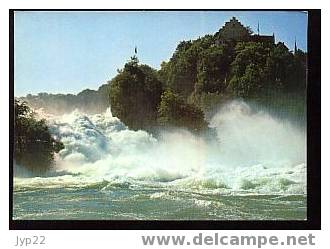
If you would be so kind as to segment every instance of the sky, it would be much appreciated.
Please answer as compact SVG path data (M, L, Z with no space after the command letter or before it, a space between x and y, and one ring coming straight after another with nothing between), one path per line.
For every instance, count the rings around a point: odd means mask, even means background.
M162 61L168 61L180 41L193 39L217 32L224 24L234 16L245 26L250 26L256 34L259 21L260 34L270 35L274 33L276 42L282 41L293 51L295 38L299 49L307 51L307 14L303 12L255 11L149 11L72 12L17 11L15 15L14 40L14 90L15 96L23 96L29 93L35 94L40 92L57 93L77 93L86 88L95 89L113 78L134 53L135 46L137 47L139 61L158 69Z

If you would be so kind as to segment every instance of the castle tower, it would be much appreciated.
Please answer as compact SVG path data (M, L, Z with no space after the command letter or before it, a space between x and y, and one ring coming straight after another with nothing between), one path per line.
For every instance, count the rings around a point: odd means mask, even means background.
M248 29L241 24L236 18L237 17L233 17L228 21L224 24L224 25L218 32L218 38L219 36L220 40L225 41L231 40L238 41L247 40L250 35Z
M215 35L217 39L214 43L219 44L227 42L237 42L244 41L267 43L273 43L274 45L275 40L275 36L267 35L260 35L260 23L258 20L257 29L257 34L251 34L254 32L248 27L246 27L241 24L235 17L232 17L229 21L225 22L224 27L223 25Z

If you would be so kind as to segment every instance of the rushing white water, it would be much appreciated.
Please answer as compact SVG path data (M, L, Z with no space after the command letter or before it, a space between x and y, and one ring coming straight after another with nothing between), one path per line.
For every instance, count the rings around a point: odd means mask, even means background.
M157 139L144 131L131 131L117 118L112 116L110 110L103 114L87 115L77 112L57 117L48 117L52 133L64 143L65 147L56 158L56 165L55 172L51 173L51 177L15 178L15 187L38 187L43 186L49 188L61 186L82 187L101 183L103 192L114 186L128 186L132 188L162 188L196 192L200 193L243 194L306 194L306 135L304 131L295 127L288 122L276 119L264 112L253 111L246 103L234 101L222 108L210 121L210 126L216 130L216 136L212 139L194 135L184 130L177 130L163 133L161 137ZM165 193L156 193L149 198L158 198Z

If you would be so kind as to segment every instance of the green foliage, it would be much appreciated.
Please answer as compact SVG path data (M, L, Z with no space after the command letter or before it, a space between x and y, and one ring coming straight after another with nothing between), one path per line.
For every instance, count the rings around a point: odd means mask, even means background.
M162 85L158 78L155 70L146 65L139 65L136 57L132 57L130 61L125 64L124 68L115 78L111 80L110 87L110 102L112 113L122 121L130 128L135 130L142 129L146 129L148 130L155 126L157 117L157 109L162 92Z
M51 167L54 159L54 154L57 153L64 148L64 145L59 141L53 138L49 132L45 119L37 120L31 110L26 104L27 103L15 100L15 110L14 133L14 158L16 163L27 168L31 171L38 174L45 172Z
M287 91L290 92L305 92L307 87L306 83L307 77L306 71L307 65L307 54L301 50L298 49L294 55L293 61L293 65L291 75L291 83L293 84L288 84Z
M306 53L300 50L293 53L282 43L274 44L270 42L263 42L259 41L255 38L256 41L234 40L233 39L221 40L221 36L219 32L213 35L208 35L193 41L182 41L177 47L175 52L169 61L161 63L161 68L158 73L158 77L169 88L176 93L205 110L210 108L205 106L208 102L212 104L214 99L219 99L225 96L234 98L238 97L246 99L257 99L270 92L274 94L280 92L303 92L306 86ZM252 34L251 28L242 26L241 28L246 37ZM225 31L230 35L232 31L229 29Z
M262 69L255 64L251 64L247 65L243 75L239 77L239 76L234 75L230 82L230 86L232 91L234 92L235 96L247 98L248 97L254 97L258 95L262 89L263 87L264 79L265 75L263 73Z
M183 85L178 85L172 81L169 88L163 94L162 81L170 68L168 63L162 63L163 70L157 71L145 65L139 65L137 58L133 57L110 83L110 102L113 115L119 118L130 128L135 130L140 129L153 130L154 127L159 126L186 128L195 132L199 132L207 127L203 112L193 104L188 104L185 99L178 92L184 95L193 91L193 89L187 90ZM180 44L177 52L181 54L181 49L186 50L190 50L190 42ZM177 53L174 57L181 57Z
M187 128L191 131L196 132L201 132L207 128L207 123L204 119L204 113L197 107L195 105L186 103L184 99L175 93L170 90L166 90L162 95L160 105L158 111L158 125L165 127L172 127Z
M199 55L202 50L209 47L213 41L213 36L206 36L195 41L183 41L179 43L175 52L172 57L168 63L162 63L160 72L159 73L161 79L165 84L170 89L186 98L193 92L195 88L195 84L197 80L197 67Z
M192 47L192 43L190 41L186 42L181 42L178 46L170 62L171 63L166 64L168 68L164 69L167 73L167 77L166 84L168 87L186 97L192 92L194 88L194 84L196 80L196 64L197 54L196 47Z
M212 46L204 50L200 53L197 68L197 81L195 85L195 90L197 94L202 93L211 93L222 92L226 90L227 84L227 73L229 70L231 59L230 49L228 45L219 45L217 46Z
M304 77L306 69L305 65L303 63L303 56L300 56L299 59L295 59L296 56L291 53L283 43L278 43L277 45L252 42L246 43L238 43L235 49L235 58L231 64L231 78L229 88L233 95L236 96L246 98L257 98L270 91L274 93L280 91L301 91L306 83L306 78Z

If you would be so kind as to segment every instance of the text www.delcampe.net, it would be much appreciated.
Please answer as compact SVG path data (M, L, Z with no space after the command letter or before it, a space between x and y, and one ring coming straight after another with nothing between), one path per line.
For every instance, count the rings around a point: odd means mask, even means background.
M253 235L231 236L222 236L217 233L210 235L205 235L202 233L198 233L197 235L190 237L182 235L159 235L141 236L142 242L143 245L147 246L170 245L168 246L177 245L209 245L232 246L243 245L256 246L260 248L267 245L291 246L304 245L315 245L315 235L309 234L306 236L286 236L281 239L279 236L259 236Z

